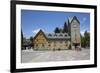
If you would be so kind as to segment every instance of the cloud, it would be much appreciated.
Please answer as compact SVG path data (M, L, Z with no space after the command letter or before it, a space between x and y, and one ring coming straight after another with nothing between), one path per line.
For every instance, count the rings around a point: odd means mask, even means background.
M44 31L44 29L39 28L37 29L36 29L32 31L34 33L32 34L37 34L40 30Z
M83 21L86 21L86 17L85 18L84 16Z
M86 26L86 22L87 18L85 17L83 17L81 23L81 27L80 27L82 31L80 32L83 32L89 28Z
M80 32L83 37L85 31L86 30L83 30L81 31Z
M35 34L39 32L40 30L40 28L33 30L32 32Z
M80 32L83 37L84 35L84 33L85 31L90 32L88 29L83 29L85 30L81 30Z
M84 24L86 22L87 18L85 17L83 17L81 23L82 24Z

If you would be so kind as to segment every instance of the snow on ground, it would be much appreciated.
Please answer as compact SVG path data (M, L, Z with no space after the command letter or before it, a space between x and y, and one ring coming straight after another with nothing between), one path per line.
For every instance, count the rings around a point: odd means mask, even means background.
M38 62L42 62L55 61L68 61L81 60L89 60L90 58L90 49L82 49L82 51L71 50L67 50L53 51L40 51L26 50L22 50L22 51L21 55L22 53L21 59L22 57L21 61L22 59L22 63Z

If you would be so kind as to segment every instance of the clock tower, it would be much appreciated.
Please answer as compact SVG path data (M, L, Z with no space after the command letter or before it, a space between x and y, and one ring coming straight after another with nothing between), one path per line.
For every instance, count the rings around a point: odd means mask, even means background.
M74 16L74 17L69 19L68 21L70 26L70 30L71 42L71 48L74 49L77 47L81 47L81 43L80 30L80 23L76 16Z

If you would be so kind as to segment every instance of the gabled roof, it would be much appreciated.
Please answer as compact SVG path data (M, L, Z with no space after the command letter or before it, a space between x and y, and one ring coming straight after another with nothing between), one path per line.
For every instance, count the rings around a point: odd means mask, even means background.
M74 21L72 20L76 20L80 25L80 23L76 16L72 17L69 17L68 21L70 24Z
M37 39L36 38L41 32L43 34L46 39L47 39L43 31L40 29L38 33L35 35L33 39Z

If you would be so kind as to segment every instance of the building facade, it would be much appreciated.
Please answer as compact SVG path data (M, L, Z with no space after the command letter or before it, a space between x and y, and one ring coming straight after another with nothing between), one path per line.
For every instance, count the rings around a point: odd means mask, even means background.
M68 19L67 24L68 22L68 28L65 29L68 29L68 33L46 33L41 30L34 36L33 41L34 46L33 49L38 50L60 50L73 49L77 47L81 47L81 43L80 32L80 23L76 16L73 17Z

